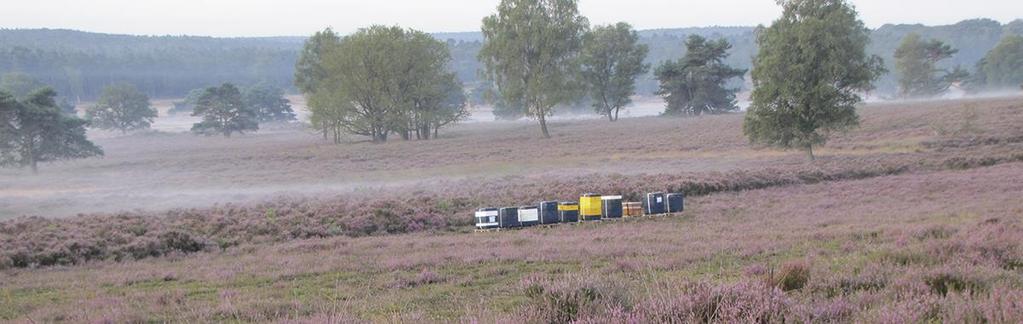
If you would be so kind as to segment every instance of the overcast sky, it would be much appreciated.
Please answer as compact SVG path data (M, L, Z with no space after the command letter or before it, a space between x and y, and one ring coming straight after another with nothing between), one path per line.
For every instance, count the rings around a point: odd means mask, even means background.
M5 0L0 14L0 28L64 28L98 32L153 35L262 36L307 35L328 26L345 33L373 24L398 25L433 32L477 31L482 17L491 14L500 0L84 0ZM640 29L718 25L725 26L768 24L781 13L774 0L580 0L580 11L596 25L625 20ZM1005 23L1023 16L1023 0L853 0L866 24L872 28L888 23L950 24L967 18L988 17Z

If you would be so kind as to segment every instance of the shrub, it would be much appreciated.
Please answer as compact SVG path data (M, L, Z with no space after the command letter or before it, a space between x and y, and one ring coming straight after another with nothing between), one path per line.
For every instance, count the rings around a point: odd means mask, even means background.
M524 280L525 293L529 301L527 308L521 313L526 314L530 322L559 323L566 323L574 321L584 314L594 314L611 307L621 307L628 304L623 289L606 282L583 278L572 278L559 280L551 279L533 279Z
M780 289L783 291L789 291L801 289L810 281L810 267L807 263L799 261L785 263L779 272L770 274L768 281L769 285Z
M985 290L985 284L980 280L969 277L959 272L946 270L941 270L927 276L923 279L933 293L943 296L945 296L952 292L968 292L973 293Z

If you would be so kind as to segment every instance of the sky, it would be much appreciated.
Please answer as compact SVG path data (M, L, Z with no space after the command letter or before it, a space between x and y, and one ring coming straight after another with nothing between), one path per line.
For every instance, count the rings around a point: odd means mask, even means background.
M5 0L0 16L0 28L57 28L121 34L150 35L253 36L289 36L308 35L327 26L345 34L372 24L398 25L430 32L478 31L482 17L492 14L500 0L161 0ZM750 26L769 23L779 15L781 10L773 0L579 0L580 12L594 24L604 24L625 21L640 29L707 26ZM875 28L887 23L919 23L927 25L951 24L965 19L982 17L995 19L1003 23L1023 17L1023 0L850 0L857 8L868 27Z

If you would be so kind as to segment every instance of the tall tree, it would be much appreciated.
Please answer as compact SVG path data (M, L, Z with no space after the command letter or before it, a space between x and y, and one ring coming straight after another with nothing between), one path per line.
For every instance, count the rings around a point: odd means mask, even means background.
M33 173L38 173L38 162L85 158L104 154L102 150L87 139L85 127L88 122L79 118L63 114L55 101L56 92L49 88L43 88L31 93L23 100L18 100L4 91L0 91L0 165L5 166L31 167Z
M647 46L639 43L639 35L629 24L621 22L614 25L598 26L584 35L581 56L583 79L587 84L595 110L600 114L608 117L609 121L616 121L621 108L631 103L631 97L635 92L635 81L638 76L647 73L649 65L643 63L649 50Z
M901 95L905 97L923 97L937 95L947 90L954 81L959 81L964 77L962 70L958 69L952 71L942 70L936 67L937 63L951 57L959 51L936 39L924 41L919 34L911 33L904 38L894 55L897 71L899 75L898 81Z
M149 128L158 114L157 110L151 106L148 96L136 89L132 84L118 84L106 87L96 105L89 107L86 111L86 118L90 120L91 126L102 129L108 129L119 130L123 133L133 130Z
M229 83L225 83L220 86L207 88L199 98L192 115L202 117L202 121L193 125L192 131L197 133L206 135L221 134L226 137L230 137L235 132L242 134L246 131L258 131L258 124L256 112L245 104L237 87Z
M261 83L250 87L246 87L242 92L242 96L246 106L255 111L259 122L271 122L292 121L296 119L295 114L292 108L289 100L284 97L284 89Z
M663 96L667 104L665 115L700 115L706 113L723 113L737 110L735 95L739 88L726 88L726 84L730 79L744 76L746 70L733 68L723 63L731 46L726 40L709 41L703 37L696 35L690 35L686 42L686 53L684 57L674 62L665 62L655 70L655 74L660 84L660 89L657 94Z
M989 52L977 65L977 72L974 79L979 87L990 89L1017 89L1023 86L1023 36L1017 35L1011 35L1003 38L997 46Z
M858 93L870 89L873 83L884 71L881 59L876 56L867 56L865 49L869 41L869 31L859 19L854 8L843 0L787 0L779 2L783 8L783 16L773 22L771 26L760 31L758 37L759 52L755 59L752 74L754 87L752 103L745 117L744 132L752 142L784 147L802 149L813 159L813 146L825 143L830 133L858 125L859 118L854 106L862 100Z
M579 97L582 91L578 77L578 56L581 46L581 39L588 26L588 20L579 14L576 0L502 0L498 6L496 14L484 18L482 28L484 42L478 57L484 63L487 78L495 83L497 93L505 103L520 103L526 115L538 119L544 137L550 137L546 121L558 104L567 103Z

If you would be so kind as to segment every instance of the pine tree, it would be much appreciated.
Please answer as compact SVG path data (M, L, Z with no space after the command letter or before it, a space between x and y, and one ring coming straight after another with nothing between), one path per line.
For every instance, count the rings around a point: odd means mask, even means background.
M226 137L230 137L235 132L242 134L246 131L258 131L258 124L256 112L244 104L240 91L233 84L225 83L220 86L207 88L199 98L192 115L202 117L202 121L193 125L192 131L201 134L207 135L221 134Z
M65 114L59 108L55 99L58 94L50 88L46 87L28 94L24 100L18 100L4 91L0 91L0 165L6 166L31 167L33 173L38 173L38 163L52 161L85 158L102 155L104 151L87 139L85 126L89 123L82 119Z
M660 83L660 89L657 94L663 96L667 104L665 115L697 115L729 112L737 110L735 95L739 89L727 88L726 83L730 80L744 75L746 70L733 68L723 63L731 46L726 40L709 41L703 37L696 35L691 35L686 42L687 51L684 57L675 62L666 62L654 71Z

